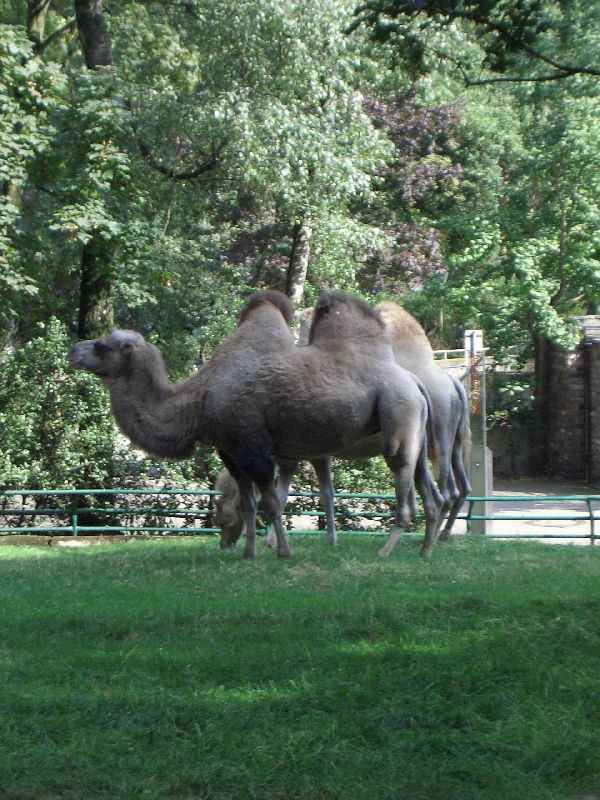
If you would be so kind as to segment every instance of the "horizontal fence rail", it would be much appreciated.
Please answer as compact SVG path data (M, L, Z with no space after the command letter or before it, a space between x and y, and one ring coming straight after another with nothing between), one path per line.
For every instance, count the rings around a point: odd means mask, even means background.
M125 489L31 490L0 490L0 535L18 534L25 535L50 534L54 536L103 535L169 534L180 535L218 534L221 530L212 524L213 499L218 493L212 490L150 489ZM490 520L495 522L526 521L589 521L589 532L579 533L569 531L520 533L516 532L488 533L490 538L589 539L593 545L600 536L596 522L600 522L600 495L574 495L496 496L491 497L475 496L466 499L466 510L457 517L466 521L468 528L473 520ZM342 493L335 493L337 521L345 526L339 533L356 533L374 535L388 535L385 525L393 516L395 495L384 493ZM581 504L582 511L558 515L555 511L531 514L474 514L475 503L501 503L556 504L567 502ZM318 492L292 492L285 516L294 519L316 518L318 526L290 528L290 533L319 534L324 513L318 506ZM149 499L154 501L150 507L144 503Z
M600 537L595 523L600 521L600 495L539 495L509 496L495 495L493 496L471 496L467 498L469 506L467 513L458 516L467 520L467 525L472 520L489 520L495 522L503 522L518 521L522 522L553 521L589 522L589 533L562 530L555 532L532 532L528 533L504 532L500 533L494 532L486 534L493 538L514 539L588 539L593 546ZM583 507L581 511L569 514L565 514L553 512L518 514L497 514L483 515L473 513L474 503L518 503L558 505L566 502L579 504Z

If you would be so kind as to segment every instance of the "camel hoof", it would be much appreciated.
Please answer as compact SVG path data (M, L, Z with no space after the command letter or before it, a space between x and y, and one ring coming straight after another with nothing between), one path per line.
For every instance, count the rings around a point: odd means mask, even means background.
M385 558L389 556L393 550L400 537L400 532L394 529L389 535L385 543L378 552L379 557Z
M291 551L287 550L289 551L282 551L284 552L278 551L277 556L281 559L286 559L291 557Z
M219 545L220 550L225 550L230 549L234 547L234 543L230 543L222 541L221 541Z
M256 553L255 549L245 549L243 555L245 559L253 559L256 557Z

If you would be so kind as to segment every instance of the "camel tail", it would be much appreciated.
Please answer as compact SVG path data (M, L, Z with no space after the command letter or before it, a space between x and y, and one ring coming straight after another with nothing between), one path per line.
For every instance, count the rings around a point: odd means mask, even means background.
M440 461L440 452L437 440L435 435L433 423L433 413L430 396L425 386L414 376L413 377L427 404L427 422L426 426L427 438L427 450L428 456L433 466L435 474L437 475Z
M460 420L458 429L463 449L463 455L467 457L469 456L472 441L470 425L469 405L467 396L464 388L460 380L454 376L451 376L461 403L461 407Z
M472 437L470 425L470 417L469 402L464 388L460 380L454 376L451 376L457 393L460 399L461 409L459 423L457 431L457 437L463 464L468 464L470 459L470 454L472 442ZM469 493L471 488L467 480L466 492Z

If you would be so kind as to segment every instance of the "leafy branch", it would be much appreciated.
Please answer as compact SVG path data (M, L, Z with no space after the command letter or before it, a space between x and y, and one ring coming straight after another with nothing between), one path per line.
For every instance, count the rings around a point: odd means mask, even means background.
M577 75L600 77L600 68L590 65L567 63L544 53L534 43L547 23L542 16L542 3L524 7L519 3L506 5L499 0L484 5L464 3L459 0L376 0L372 0L356 8L354 22L347 28L346 33L351 33L363 24L370 27L376 40L389 40L394 33L404 41L413 41L426 29L442 30L458 20L474 25L480 41L491 34L495 38L489 43L481 42L488 58L497 58L509 51L524 53L534 61L550 66L554 71L538 75L532 74L506 75L477 79L469 78L468 66L455 57L451 59L460 70L463 80L468 87L498 83L543 82L561 80ZM419 43L423 50L427 49L427 43L420 38ZM412 22L416 23L417 31L406 27ZM438 52L438 57L450 58Z
M198 162L195 167L189 169L179 170L166 166L152 154L149 148L139 135L137 139L139 149L142 156L153 168L162 174L174 180L192 180L209 171L215 167L218 162L219 155L225 147L227 143L226 139L218 144L212 143L211 148L211 153Z

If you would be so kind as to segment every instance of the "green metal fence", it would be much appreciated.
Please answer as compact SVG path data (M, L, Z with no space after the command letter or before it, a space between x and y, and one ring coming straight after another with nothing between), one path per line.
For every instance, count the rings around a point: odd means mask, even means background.
M125 489L33 490L0 490L0 524L0 535L19 534L83 535L98 534L165 534L184 535L217 534L220 530L212 525L212 499L217 493L211 490L141 490ZM360 518L374 522L386 520L393 516L394 495L389 494L336 493L336 515L345 521ZM314 492L292 492L285 517L316 518L321 521L325 513L318 508L318 494ZM337 531L341 533L385 533L356 527ZM352 510L340 507L348 503L355 506L364 502L372 506L363 510ZM319 528L292 528L289 533L319 533ZM133 502L142 498L151 498L157 501L153 506ZM189 501L185 507L181 502L184 498ZM372 508L375 503L386 508ZM129 518L129 522L123 523L123 518ZM177 524L182 521L194 524ZM97 518L90 523L90 517Z
M53 536L104 535L168 534L179 535L217 534L220 530L212 525L212 499L217 492L209 490L86 489L74 490L23 490L0 491L0 535L19 534L49 534ZM491 538L588 539L593 545L600 536L596 523L600 521L600 495L528 495L518 496L468 497L465 512L457 517L467 521L467 527L474 520L490 520L498 522L522 521L588 521L589 531L546 531L490 533ZM394 496L390 494L350 493L336 493L336 516L343 526L339 533L386 534L385 525L393 515ZM555 505L567 502L581 504L582 510L575 514L542 513L477 515L473 513L474 504L488 501L507 503L543 503ZM318 494L313 492L290 493L290 502L285 512L287 517L314 518L321 522L325 513L318 508ZM290 533L318 533L319 529L303 527L290 529ZM151 506L145 505L148 499L155 500Z
M460 516L467 520L467 525L472 520L490 520L495 522L526 521L573 521L589 523L589 532L579 532L562 530L550 532L536 531L526 533L506 532L500 533L495 531L487 535L493 538L509 539L513 538L524 539L530 538L537 539L589 539L591 545L595 544L600 535L595 522L600 522L600 495L541 495L507 496L495 495L493 496L472 496L468 498L469 508L466 514ZM565 502L581 504L582 509L578 514L549 513L505 514L477 515L473 513L474 504L479 502L543 504L558 505Z

